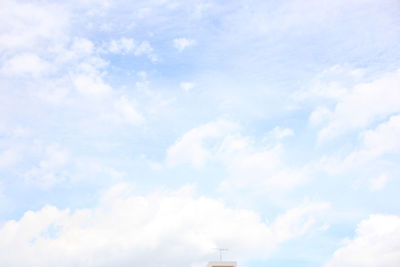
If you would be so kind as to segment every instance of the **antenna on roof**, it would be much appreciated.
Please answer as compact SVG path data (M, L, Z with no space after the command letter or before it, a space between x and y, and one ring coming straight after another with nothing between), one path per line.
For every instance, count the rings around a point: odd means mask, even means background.
M219 261L222 261L222 253L228 251L228 249L226 248L213 248L219 251Z

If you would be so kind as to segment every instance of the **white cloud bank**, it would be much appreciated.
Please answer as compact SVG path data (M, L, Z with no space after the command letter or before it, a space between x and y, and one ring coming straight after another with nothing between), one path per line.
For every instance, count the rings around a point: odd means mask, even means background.
M336 156L330 157L323 157L318 163L321 167L329 172L335 173L358 168L365 166L375 160L391 154L399 154L400 144L400 115L395 115L390 117L388 121L380 123L376 128L367 130L360 133L360 143L357 148L342 159ZM382 189L387 182L387 178L382 177L371 180L370 187L371 191L376 191Z
M242 136L239 130L240 126L230 121L222 120L217 120L192 129L186 133L172 145L168 148L167 152L166 163L168 167L174 167L183 164L191 165L196 168L200 168L209 162L216 162L221 164L226 170L230 178L222 182L221 189L225 190L244 187L253 186L258 189L277 188L291 188L308 180L307 173L307 168L297 169L293 169L285 165L283 158L283 148L279 143L273 146L258 146L252 138L248 136ZM294 134L290 129L275 128L272 132L278 139Z
M399 266L400 260L400 217L389 215L371 215L368 219L364 220L358 225L355 238L351 240L347 240L345 245L334 253L333 257L326 265L326 267L340 267L344 266L349 267L379 267L383 266L388 267L395 267Z
M388 121L384 122L379 125L374 129L363 132L362 135L363 142L362 147L358 150L349 155L346 159L346 161L350 161L352 163L359 161L365 161L372 160L390 152L398 152L400 148L400 115L396 115L391 117Z
M299 91L294 94L295 99L302 101L306 99L328 99L334 102L333 108L318 105L311 114L309 119L312 124L323 126L318 135L319 141L326 141L354 130L363 129L373 123L400 112L400 70L395 71L383 74L371 81L362 81L362 70L344 70L336 66L320 75L314 85L305 91ZM326 81L326 76L334 76ZM353 82L346 81L351 79Z
M129 184L118 184L105 193L99 206L92 209L83 209L74 211L62 210L52 206L47 206L38 211L27 211L20 220L5 222L0 229L0 265L5 266L171 266L195 266L213 257L215 246L228 246L241 259L254 256L265 258L280 243L300 236L319 227L319 219L330 206L326 203L306 203L281 215L273 223L266 223L255 212L248 210L227 208L222 201L204 197L194 197L190 186L174 192L155 193L145 196L132 195Z

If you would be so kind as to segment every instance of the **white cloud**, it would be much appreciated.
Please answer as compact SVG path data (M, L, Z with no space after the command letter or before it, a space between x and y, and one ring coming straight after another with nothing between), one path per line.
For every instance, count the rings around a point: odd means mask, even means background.
M400 115L391 116L388 121L383 122L373 129L367 130L360 133L359 136L360 143L350 152L344 155L337 153L333 155L324 156L312 164L314 169L318 169L326 171L331 174L343 173L350 170L360 170L368 164L372 163L376 164L376 160L391 154L398 154L400 147L400 142L398 137L400 134ZM375 178L370 181L370 190L374 191L372 184L377 183L384 186L386 180L381 177L381 179Z
M225 167L229 175L229 179L223 181L221 189L224 190L241 189L246 187L250 187L256 191L275 190L279 188L284 189L289 189L308 181L308 171L306 167L297 169L293 169L283 163L283 148L279 145L269 148L264 147L258 148L252 143L250 138L235 136L230 136L224 140L218 155L219 159Z
M203 167L207 162L211 161L219 163L225 168L229 175L229 179L222 182L221 189L228 190L251 186L258 190L262 190L275 188L291 188L306 181L307 179L307 168L297 169L290 168L284 164L282 159L283 149L280 145L269 147L257 147L251 137L242 137L238 131L240 126L230 122L221 120L203 125L193 129L184 134L176 143L168 148L166 162L167 166L172 167L182 164L190 164L197 168Z
M295 0L291 1L285 2L278 6L278 8L271 12L266 17L265 8L252 9L246 18L245 24L242 17L241 24L236 26L239 28L245 28L246 31L257 31L265 34L266 32L275 30L282 31L292 30L294 28L314 26L324 25L328 22L340 19L344 12L354 12L354 10L373 10L375 1L371 0L349 0L345 1L341 0L328 2L322 1L309 1L305 2L301 0ZM351 20L348 20L347 23L355 23ZM359 19L359 15L355 14L355 18Z
M135 107L135 103L133 101L129 101L126 97L122 96L114 105L115 108L117 113L115 119L116 121L120 121L135 125L141 124L144 120L144 117L139 113Z
M356 164L358 165L375 159L379 157L388 153L394 152L398 152L400 148L400 115L395 115L397 116L392 116L389 120L380 124L374 129L365 131L361 134L362 138L362 147L348 155L345 159L345 164Z
M89 55L93 53L94 49L94 45L90 40L83 38L74 38L74 40L71 49L73 51L76 53L85 55Z
M325 203L306 203L283 214L270 224L263 221L258 214L250 210L228 208L222 201L204 197L195 197L190 188L183 188L175 192L155 193L144 196L131 194L132 188L127 184L119 184L107 191L98 206L91 209L83 209L74 211L62 210L52 206L47 206L38 211L27 211L21 219L5 222L0 229L0 264L6 266L88 266L193 266L212 258L216 246L228 246L240 259L248 259L254 256L265 258L281 243L305 234L318 227L322 216L329 206Z
M326 210L330 208L330 203L321 202L319 203L304 203L298 207L295 208L288 211L284 214L277 217L273 223L272 228L278 241L282 241L294 238L295 237L303 235L315 226L317 219L314 214L317 211L322 211ZM320 226L320 230L327 229L325 224Z
M379 78L370 82L360 83L356 85L337 102L331 116L327 117L328 121L328 125L321 130L318 135L319 141L327 140L355 129L359 129L367 126L371 123L394 113L400 112L400 95L399 91L400 85L400 69L395 72L386 74Z
M0 51L5 51L14 52L23 49L27 49L31 50L36 48L40 49L39 45L48 44L54 44L64 41L65 37L65 33L69 26L69 10L63 5L58 5L42 3L38 4L5 0L1 2L0 15Z
M344 246L340 248L334 253L333 258L325 265L328 267L340 266L357 267L378 267L382 266L395 267L399 265L400 259L400 217L389 215L371 215L368 219L364 220L357 226L355 239L350 240L346 240Z
M42 153L43 158L36 166L25 173L25 179L28 184L33 184L41 188L46 189L50 188L66 179L65 166L70 160L70 156L68 150L61 148L59 145L55 144L53 145L49 145L45 147Z
M112 90L112 89L108 84L104 83L104 82L100 75L94 74L78 74L77 76L73 77L73 82L77 91L82 94L88 96L103 96L109 94Z
M15 146L6 149L2 151L0 151L0 169L5 168L12 166L19 160L21 151Z
M320 73L305 90L300 90L292 94L292 98L296 101L306 102L307 101L316 105L309 118L310 123L314 125L319 125L323 128L318 131L318 141L326 141L346 133L356 130L363 129L373 123L393 114L400 112L400 69L396 71L385 73L371 80L370 76L365 76L365 70L361 69L351 69L345 66L334 66Z
M126 38L124 37L118 40L112 40L109 45L108 48L109 52L117 54L126 54L132 51L135 47L135 43L133 39L131 38Z
M189 82L182 82L181 81L180 86L183 90L187 92L194 88L196 85L195 83Z
M220 120L215 122L211 122L202 126L193 129L184 134L175 144L168 148L167 153L167 158L166 160L167 166L173 167L180 164L189 163L196 167L201 167L211 158L212 154L209 150L214 148L205 147L204 143L206 139L213 139L220 138L239 127L235 124L224 120Z
M5 196L4 195L4 187L1 181L0 184L0 209L4 207L4 205L6 202L7 201Z
M88 60L88 57L92 55L93 54L95 49L95 45L89 40L85 38L73 38L72 42L68 44L68 45L64 47L60 47L54 51L56 55L56 63L58 63L60 67L61 65L66 63L70 63L81 59L85 59Z
M192 46L196 44L196 41L192 39L182 38L177 38L173 40L174 47L180 52L181 52L188 47Z
M294 134L293 130L289 128L282 128L278 126L274 128L270 133L271 134L276 138L278 139L282 139L286 137L293 136Z
M329 120L332 115L332 113L328 108L324 107L317 107L311 114L309 118L309 122L313 125L318 125L325 121Z
M309 86L304 90L300 90L295 92L292 96L296 101L314 100L329 99L339 101L349 93L349 86L353 85L360 82L363 77L364 72L363 69L352 69L346 66L335 65L323 71L314 78Z
M147 55L150 60L154 62L158 61L158 60L157 56L153 53L154 50L148 41L143 41L135 50L134 55L137 56L144 54Z
M152 61L155 62L158 60L153 48L148 41L144 41L139 44L136 44L135 39L123 37L117 40L111 40L109 44L108 44L106 48L106 52L109 52L115 54L119 54L126 55L130 53L131 53L136 56L145 55Z
M372 178L369 181L369 187L370 191L378 191L383 189L386 185L388 181L388 178L386 174L381 174L380 176Z
M50 71L52 65L35 54L27 53L23 54L19 54L6 61L3 65L0 71L4 74L9 75L28 75L39 76L46 73Z

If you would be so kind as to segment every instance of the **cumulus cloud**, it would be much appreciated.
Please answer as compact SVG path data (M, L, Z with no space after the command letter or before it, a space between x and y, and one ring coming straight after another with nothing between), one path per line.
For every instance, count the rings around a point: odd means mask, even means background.
M367 219L364 220L357 226L355 239L346 240L344 245L335 252L332 258L325 266L328 267L342 266L355 267L377 267L383 266L394 267L399 265L400 259L400 218L392 215L372 215Z
M326 203L306 203L283 214L271 223L266 223L255 211L229 208L221 201L205 197L195 197L191 188L183 188L174 192L162 192L143 195L132 194L132 188L127 184L119 184L105 192L100 203L92 209L68 210L61 210L53 206L46 206L37 211L27 211L20 220L6 221L0 229L0 264L7 266L85 266L194 266L208 260L214 252L214 247L228 245L242 260L256 255L264 259L283 242L303 235L311 231L321 223L321 217L330 206Z
M177 38L173 40L174 47L180 52L181 52L188 47L192 46L196 44L196 41L192 39L182 38Z
M295 92L292 96L296 101L317 103L317 105L309 116L309 120L312 125L321 127L318 133L318 140L321 142L329 140L352 131L363 129L376 122L396 113L400 112L400 94L398 93L400 82L400 70L395 71L382 74L372 79L366 77L364 69L352 69L348 67L339 66L335 66L324 71L316 77L306 89Z
M391 152L398 152L400 148L400 141L398 137L400 136L400 115L393 116L387 121L380 124L374 129L368 130L361 133L362 140L362 144L360 148L348 155L345 159L345 164L355 164L359 165L366 162L373 160L381 156Z
M108 84L104 83L103 79L99 76L95 75L90 75L80 74L73 78L73 82L77 91L82 94L84 95L91 96L102 96L106 95L112 91L112 89Z
M208 139L214 139L220 138L236 129L239 126L234 123L223 120L212 122L193 129L184 134L177 142L168 148L167 153L167 158L166 160L167 166L173 167L180 164L188 163L196 167L201 167L212 157L212 153L208 150L214 148L206 148L204 142Z
M20 54L13 57L5 62L1 68L1 73L8 75L28 75L39 76L46 73L50 71L51 67L50 63L42 59L38 56L34 54L28 53L23 53L25 54Z
M372 162L375 164L377 159L384 159L385 156L392 155L396 155L399 153L400 143L398 136L400 135L400 115L394 115L387 120L377 125L375 128L363 131L359 135L359 142L352 151L345 154L337 154L326 156L328 155L323 156L318 160L312 164L314 169L321 169L329 173L334 174L343 173L350 170L359 170ZM369 189L372 191L382 190L388 180L385 176L376 177L369 180Z
M203 167L206 163L211 161L219 163L225 168L229 175L230 179L223 181L220 187L224 190L249 186L250 183L256 188L290 188L307 180L307 168L297 169L292 169L285 165L282 159L283 149L279 144L272 147L263 146L259 147L255 145L254 140L250 137L241 135L239 129L239 125L223 120L219 120L195 128L187 132L167 150L166 164L170 167L174 167L181 164L189 164L197 168ZM283 135L291 134L290 130L283 130ZM280 128L277 132L282 135Z
M229 174L229 179L224 180L221 184L221 190L239 189L249 187L257 191L261 191L277 189L289 189L306 182L309 179L307 166L301 168L293 169L285 164L283 158L284 150L281 145L276 145L272 147L258 147L252 142L251 138L238 136L228 136L224 141L218 153L218 158Z
M318 134L319 140L326 140L345 133L351 130L358 129L368 126L371 123L394 113L400 112L400 96L399 92L400 78L400 69L395 72L386 74L379 78L370 82L364 82L356 85L338 101L333 110L331 116L328 117L328 123Z

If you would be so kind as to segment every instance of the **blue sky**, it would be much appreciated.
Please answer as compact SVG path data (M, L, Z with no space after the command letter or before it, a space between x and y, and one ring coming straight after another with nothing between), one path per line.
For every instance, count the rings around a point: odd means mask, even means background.
M400 261L399 151L400 147L400 6L397 0L277 1L189 1L167 0L133 1L15 1L3 0L0 7L0 265L9 266L206 266L207 261L217 259L216 247L229 248L223 257L239 261L239 267L282 266L397 266Z

